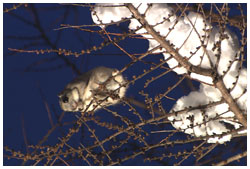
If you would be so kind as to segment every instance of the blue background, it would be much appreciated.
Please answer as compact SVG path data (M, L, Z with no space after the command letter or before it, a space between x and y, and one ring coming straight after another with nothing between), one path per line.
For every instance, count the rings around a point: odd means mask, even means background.
M57 95L64 87L69 82L78 75L77 72L65 63L65 59L69 61L81 72L85 72L97 66L104 66L120 69L132 61L131 59L116 47L112 45L105 47L101 50L82 55L77 58L73 56L63 56L64 60L55 53L36 54L34 53L18 53L8 50L8 48L24 49L28 50L37 49L47 49L58 48L79 52L90 48L103 42L103 38L96 33L91 33L73 29L53 30L60 27L60 24L83 25L89 25L93 24L90 13L90 9L88 7L54 4L30 4L26 7L23 6L16 10L4 14L3 27L4 32L3 55L3 86L4 84L3 101L3 130L4 146L26 153L27 151L26 143L33 145L38 143L51 127L48 110L49 109L54 124L56 124L59 117L62 113L58 103ZM163 92L169 87L174 85L178 81L178 76L172 72L152 83L148 88L144 89L144 84L146 80L163 72L163 69L157 70L136 81L136 84L130 86L127 92L127 97L132 97L144 103L144 98L138 94L142 89L152 97ZM246 138L238 138L225 145L220 145L210 153L204 161L214 156L219 154L223 159L243 151L246 146L237 144L238 142L246 144ZM147 40L126 38L125 40L118 43L129 53L143 53L147 51L148 45ZM172 165L176 161L172 158L162 161L143 162L145 156L140 155L135 158L122 163L122 165ZM143 73L143 69L148 69L151 65L138 62L124 72L124 76L130 81L133 75L139 75ZM78 147L80 140L85 146L93 144L91 139L88 137L89 133L84 129L71 139L69 145ZM58 138L66 134L67 129L73 125L67 125L59 128L52 133L44 145L53 145L59 142ZM125 145L119 150L121 152L114 153L114 158L121 157L125 154L129 155L141 144L131 139L129 143ZM191 91L190 86L185 81L167 96L177 99ZM111 122L119 124L119 121L114 121L113 117L106 110L100 110L93 116L98 116L102 121ZM120 105L116 105L109 108L127 116L133 122L140 122L132 115L128 114L128 109ZM88 123L91 127L95 129L100 141L112 133L92 123ZM128 21L118 26L111 26L106 29L111 32L127 32ZM171 125L164 124L152 127L144 126L146 131L151 131L169 129L173 129ZM194 144L186 144L170 148L169 151L175 153L180 150L191 150ZM166 132L165 134L154 134L149 138L149 142L156 143L167 136ZM143 60L150 62L159 63L159 59L163 59L163 55L150 55ZM65 113L62 122L70 122L77 119L74 113ZM4 165L21 165L23 161L4 158ZM166 111L169 111L176 102L172 100L167 100L163 105ZM150 118L149 113L145 110L138 108L139 113L146 119ZM167 150L163 148L159 148L150 152L156 156ZM246 165L246 157L241 160L233 162L232 165ZM182 165L194 165L194 158L190 158L182 163ZM230 15L237 15L240 13L236 10L236 5L231 5L232 9ZM70 165L88 165L81 160L76 160ZM177 139L185 139L186 135L181 133L172 138ZM12 7L12 4L4 4L4 9ZM92 30L101 30L97 27L87 27ZM199 84L197 82L193 82L194 87L198 88ZM32 162L28 162L24 165L32 165ZM246 14L246 3L243 10ZM238 31L232 27L232 31ZM107 158L104 164L108 164ZM56 165L64 165L62 162ZM120 139L126 136L119 136ZM44 161L38 164L43 165Z

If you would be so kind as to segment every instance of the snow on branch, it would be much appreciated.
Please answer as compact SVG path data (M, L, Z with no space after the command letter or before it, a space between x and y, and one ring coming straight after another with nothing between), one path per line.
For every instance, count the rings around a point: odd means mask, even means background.
M224 25L215 26L200 13L191 11L186 14L185 9L179 17L171 6L164 4L149 4L144 3L140 4L113 4L113 6L106 4L97 5L92 12L92 19L96 24L100 24L102 28L107 24L120 21L126 18L131 18L129 26L130 30L138 30L134 33L139 34L148 39L149 43L148 51L160 45L163 46L153 53L161 52L170 68L178 74L188 74L192 79L196 79L201 82L199 91L192 91L189 95L181 97L175 104L170 112L176 112L184 109L188 107L195 107L201 105L205 105L213 102L222 101L222 103L215 106L192 110L184 114L177 114L168 118L172 123L175 128L193 136L200 137L217 135L208 139L207 142L212 143L218 142L223 143L230 140L232 136L229 128L236 130L240 129L239 133L245 133L247 128L246 117L247 85L246 68L242 68L240 61L240 52L239 41L236 35ZM225 134L219 138L218 134Z

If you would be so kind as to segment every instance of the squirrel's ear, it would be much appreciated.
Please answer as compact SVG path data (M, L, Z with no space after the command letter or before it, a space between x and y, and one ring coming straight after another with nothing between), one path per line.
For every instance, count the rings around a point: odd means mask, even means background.
M117 69L113 69L112 74L112 76L116 76L119 72L119 70Z
M62 97L62 92L61 91L60 93L56 95L60 98Z

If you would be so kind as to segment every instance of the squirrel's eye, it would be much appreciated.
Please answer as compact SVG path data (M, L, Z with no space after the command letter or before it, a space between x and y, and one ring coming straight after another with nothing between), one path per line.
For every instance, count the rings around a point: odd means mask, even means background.
M65 95L62 99L63 102L66 103L68 102L68 97L66 96Z

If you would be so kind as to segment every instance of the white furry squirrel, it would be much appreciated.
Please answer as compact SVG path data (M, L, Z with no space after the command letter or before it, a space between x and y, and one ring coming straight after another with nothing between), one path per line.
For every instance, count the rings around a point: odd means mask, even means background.
M82 111L81 112L95 111L99 109L103 106L107 106L115 104L119 102L120 98L124 97L127 88L124 84L128 81L119 73L120 72L116 69L104 67L97 67L83 74L76 78L65 87L63 91L58 94L59 99L59 103L63 111L72 112Z

